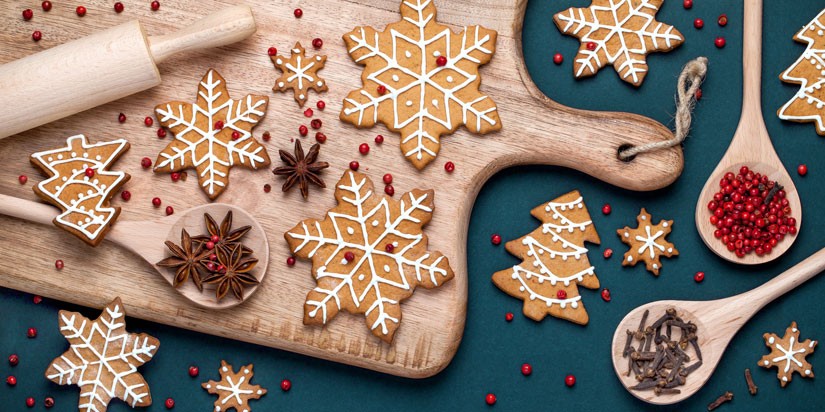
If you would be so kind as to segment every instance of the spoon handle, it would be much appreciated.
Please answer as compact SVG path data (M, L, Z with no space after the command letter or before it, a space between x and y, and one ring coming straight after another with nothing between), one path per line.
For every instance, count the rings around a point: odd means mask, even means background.
M755 119L761 119L761 82L762 60L762 24L763 0L745 0L744 5L743 50L743 99L742 116L751 115Z
M44 204L18 198L6 195L0 194L0 214L9 216L29 221L46 225L51 224L56 215L56 209Z

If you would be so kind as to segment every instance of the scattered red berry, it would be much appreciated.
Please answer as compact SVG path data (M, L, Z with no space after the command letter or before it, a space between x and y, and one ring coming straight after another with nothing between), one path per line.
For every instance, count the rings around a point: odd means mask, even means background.
M34 295L32 298L33 303L35 304L39 304L41 303L43 299L42 297L38 295Z
M363 143L359 145L359 152L363 155L365 155L369 153L370 149L369 145L367 143Z
M394 195L395 191L394 192L394 187L391 185L389 184L385 186L385 190L384 190L387 195L392 196Z
M326 109L325 108L325 103L323 100L319 100L316 104L317 109L322 110Z
M451 173L455 170L455 165L453 162L449 161L445 163L444 168L446 172Z
M83 6L77 6L76 9L76 14L80 17L82 17L86 15L87 9Z
M355 258L354 253L350 251L347 251L344 256L345 260L348 262L352 262Z
M327 138L327 137L324 133L320 132L317 132L315 136L317 142L322 144L326 142Z
M34 407L35 405L35 399L32 397L27 397L25 401L26 406L30 408Z
M314 115L314 111L310 108L307 108L303 113L305 117L310 118Z
M64 267L64 263L63 261L58 259L58 260L55 261L55 266L57 270L62 270Z
M151 167L152 165L152 161L150 158L146 157L144 157L143 159L142 157L141 164L142 168L147 169Z
M155 197L152 199L152 203L154 207L160 207L162 202L161 203L161 199L159 197Z
M495 234L491 235L491 243L496 246L501 244L502 240L501 236L498 234Z
M52 8L52 3L49 1L43 1L41 4L42 9L46 12L50 11Z
M698 283L700 283L703 281L705 277L705 273L701 271L697 272L696 272L694 276L694 281Z
M528 363L524 363L521 367L521 372L524 376L528 376L532 374L532 366Z
M307 136L308 132L308 130L307 126L303 125L302 125L300 126L299 127L299 134L302 136Z
M296 262L296 261L295 257L291 256L289 256L286 261L286 264L289 266L294 266Z
M153 117L148 116L144 118L144 123L146 127L150 127L152 126L154 122L152 118Z
M13 367L18 365L19 363L19 359L18 355L14 354L10 354L8 358L9 365Z
M564 60L564 56L560 53L555 53L553 57L553 62L557 65L558 65L562 64Z
M94 169L90 168L86 168L85 172L84 173L86 177L90 178L94 177L95 173Z
M613 254L613 250L610 248L608 248L603 251L603 256L606 260L607 259L611 258Z
M270 56L276 56L277 54L277 48L273 47L269 47L267 51L267 54Z
M612 210L612 208L610 204L604 204L602 208L602 212L604 215L608 215L611 214Z
M281 383L281 387L282 391L286 392L290 390L292 385L290 380L288 379L283 379Z
M493 405L495 404L497 400L496 396L492 393L488 393L485 398L485 401L487 405Z
M197 377L199 374L199 370L198 366L192 365L188 368L188 373L190 377Z
M317 130L321 128L323 124L323 122L319 119L314 119L310 122L310 126L314 129Z
M159 1L152 1L150 6L152 11L156 11L159 10L160 6L160 5Z
M596 49L597 45L595 42L587 42L586 47L589 51L593 51Z
M181 176L180 172L172 172L170 175L170 179L174 182L176 182L180 180Z
M389 243L385 246L385 251L388 253L393 253L395 248L395 247L393 244Z
M271 185L267 183L263 187L263 191L266 193L270 193L271 189Z
M46 397L44 400L44 405L46 408L50 408L54 406L55 404L55 402L53 398L51 397Z
M262 138L263 140L268 142L271 138L271 136L270 132L267 131L262 134Z
M129 191L125 191L125 190L121 192L121 197L123 201L129 201L131 198L131 194Z
M574 386L576 382L576 378L574 375L570 374L565 377L565 385L569 387L570 387Z
M26 175L19 175L18 178L19 183L22 185L27 183L28 179Z
M438 56L436 60L436 64L440 67L446 66L447 62L448 62L446 57L442 55L443 56Z
M31 20L33 17L33 10L29 9L25 9L24 11L23 9L22 15L23 19L27 21Z
M17 380L15 376L11 375L9 375L8 377L7 375L6 381L7 385L11 386L15 386L17 384Z
M695 100L698 101L702 99L703 93L702 89L697 89L694 95Z
M701 29L704 27L704 23L703 19L699 18L696 18L693 23L695 28L697 29Z
M126 123L124 122L128 119L127 118L125 114L121 112L118 116L118 122L121 123Z
M693 6L693 0L684 0L683 3L683 7L686 9L691 9Z
M505 319L507 322L511 322L514 318L514 314L511 312L507 312L505 315Z
M567 297L567 292L564 290L558 290L556 294L558 299L566 299Z
M168 216L173 214L174 212L174 210L172 206L167 206L165 210L166 215Z
M728 18L726 14L723 14L719 16L717 21L718 25L723 27L727 25L728 21Z
M808 167L804 164L800 164L797 169L797 171L800 176L804 176L806 175L808 171Z
M320 38L316 38L312 40L312 44L315 49L321 49L323 46L323 40Z
M601 296L604 301L609 302L611 301L611 294L609 289L605 288L601 290Z
M721 48L725 47L726 43L726 42L725 38L720 36L715 39L714 43L717 48Z
M358 171L360 164L359 166L359 162L355 161L351 161L349 164L349 168L354 171Z
M374 140L376 144L382 144L384 141L384 136L379 134L378 136L377 134Z
M219 120L214 123L214 129L217 130L222 130L224 127L224 122L221 120Z
M237 131L233 131L231 135L231 139L234 140L238 140L240 137L240 133Z
M377 91L379 95L383 95L386 94L387 90L385 86L384 85L380 85L377 87Z
M158 128L156 133L158 138L160 138L162 139L166 137L167 133L167 132L164 128L160 127L162 128Z
M175 405L175 403L174 399L170 397L165 400L165 407L168 409L173 409Z
M116 2L114 5L114 11L117 13L122 13L124 10L124 6L122 2Z
M32 33L32 40L36 42L40 41L42 38L42 32L38 30L37 30Z
M393 176L390 174L388 173L383 176L383 182L386 184L391 184L393 181Z
M27 337L31 339L32 338L36 338L37 334L37 329L33 327L29 327L27 331Z
M295 18L300 18L303 16L303 12L302 9L298 8L296 8L293 13Z

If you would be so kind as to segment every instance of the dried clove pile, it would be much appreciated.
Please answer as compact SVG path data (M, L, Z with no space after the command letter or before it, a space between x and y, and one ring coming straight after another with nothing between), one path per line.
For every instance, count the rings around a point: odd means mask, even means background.
M628 359L628 377L632 372L639 383L631 387L632 390L653 390L656 395L681 393L676 387L685 384L687 376L702 366L702 355L697 340L697 326L691 322L686 322L678 316L674 308L669 308L663 316L647 327L646 324L650 311L644 311L638 330L627 330L627 341L622 356ZM692 357L686 352L692 348L695 353L696 360L691 364Z

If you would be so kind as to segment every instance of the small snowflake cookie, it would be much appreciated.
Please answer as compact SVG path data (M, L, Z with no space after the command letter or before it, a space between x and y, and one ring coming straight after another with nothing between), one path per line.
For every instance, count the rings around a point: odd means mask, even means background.
M93 144L89 143L84 135L78 135L68 138L66 146L58 149L31 154L30 162L50 176L33 188L34 192L45 201L60 208L62 213L53 220L55 225L68 231L92 246L97 246L120 214L120 208L110 206L111 199L131 177L126 173L109 170L113 163L130 148L130 144L125 140L121 139Z
M780 338L778 335L771 333L765 333L763 336L766 346L772 351L767 355L763 356L757 364L764 368L777 367L777 378L779 379L781 387L785 387L792 379L793 372L796 372L806 378L814 378L811 364L806 361L806 357L813 353L818 342L814 340L810 340L800 341L799 335L800 335L796 322L792 322L790 326L786 329L784 337Z
M305 50L299 42L291 50L291 54L290 58L282 57L278 55L270 56L272 61L278 69L282 72L282 76L277 79L272 91L279 92L283 92L292 89L295 99L298 103L302 108L308 99L308 92L310 89L320 93L324 92L328 90L326 82L316 73L324 67L326 60L326 56L321 56L317 55L308 59L305 54Z
M373 334L386 342L391 342L401 320L400 302L412 295L416 286L435 288L452 279L454 275L447 258L440 253L427 251L428 239L421 228L431 220L434 209L434 190L412 190L397 200L376 194L372 182L363 174L347 170L336 186L335 195L338 205L328 211L322 220L309 219L298 224L284 235L290 249L296 257L311 260L317 287L308 293L304 307L304 324L326 324L342 310L355 314L364 314L369 328Z
M365 66L362 76L363 88L351 92L345 99L340 119L361 128L371 127L380 122L401 135L400 149L404 155L417 169L421 169L434 160L440 148L440 136L455 132L459 126L464 125L472 132L483 134L501 129L501 124L495 103L490 98L479 91L481 80L478 67L489 62L494 54L497 35L495 31L476 26L467 27L459 34L453 33L450 28L436 22L436 8L432 0L404 0L400 5L401 21L389 24L382 33L370 27L358 27L343 36L349 54L356 63Z
M673 221L662 220L656 225L652 225L651 216L643 207L637 218L638 225L635 229L628 227L617 230L618 237L631 248L624 255L622 266L635 266L637 262L644 261L647 270L658 276L662 264L660 260L660 256L671 257L680 254L674 245L665 239L672 229Z
M217 381L211 380L201 385L209 394L218 395L218 399L214 403L214 412L222 412L233 409L237 412L252 412L248 401L259 399L267 393L267 390L258 385L252 385L251 382L254 376L253 367L255 365L251 364L241 367L236 373L230 364L222 359L220 371L221 380Z
M137 368L152 359L160 344L158 340L146 334L127 333L125 325L125 311L119 297L104 308L100 316L93 321L76 312L61 310L59 314L60 333L68 340L70 347L66 352L52 361L45 373L46 379L61 385L77 385L81 391L77 409L82 412L105 412L110 401L114 398L121 399L132 407L145 407L152 404L149 386Z
M621 79L636 86L641 86L648 71L645 55L655 52L672 50L683 43L685 37L674 27L655 20L655 16L664 0L593 0L588 8L570 8L554 15L554 22L562 33L579 38L581 43L573 65L575 78L593 76L605 65L613 65Z
M158 156L154 172L178 172L192 168L197 170L199 183L210 199L215 200L228 186L230 169L236 164L253 169L269 166L270 159L265 148L253 137L252 130L266 113L268 96L248 95L238 101L230 98L225 79L215 70L210 68L199 84L197 98L195 104L175 101L156 106L155 113L161 124L172 132L175 138Z
M799 85L799 89L795 95L778 110L778 116L784 120L799 122L815 122L817 126L816 130L819 135L825 135L825 83L825 9L805 26L794 36L794 40L807 44L807 48L795 63L780 75L780 80L786 83Z
M522 263L495 273L492 278L494 284L508 294L524 301L523 311L526 316L536 321L542 320L547 314L583 325L588 323L589 317L581 301L578 286L593 289L599 289L599 281L587 256L588 249L583 246L585 242L599 244L600 240L587 209L579 192L573 191L532 209L531 214L544 224L524 237L508 242L506 248L508 252L523 259Z

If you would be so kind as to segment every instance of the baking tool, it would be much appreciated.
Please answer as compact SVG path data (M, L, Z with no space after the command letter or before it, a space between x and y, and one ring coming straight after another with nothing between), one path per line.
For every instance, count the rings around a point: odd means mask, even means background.
M192 208L179 214L149 221L116 221L104 238L139 256L148 263L172 286L174 281L174 270L156 266L156 263L168 256L164 242L168 240L179 245L181 229L185 228L193 236L207 232L204 226L204 213L209 213L219 223L230 209L233 213L233 227L252 225L251 229L244 238L244 244L253 250L260 262L251 273L263 283L269 261L269 246L264 229L252 216L242 209L231 205L215 203ZM0 194L0 214L50 226L58 210L47 205ZM190 280L175 289L195 304L211 309L227 309L242 303L229 293L220 302L216 301L213 290L207 286L202 293ZM244 302L248 300L260 285L246 288L244 292ZM140 286L134 283L133 287Z
M0 139L153 87L162 83L157 65L176 53L228 45L247 38L257 30L251 8L240 5L225 8L207 16L174 33L160 36L147 37L144 28L137 19L0 66L0 134Z
M650 319L654 319L670 308L675 308L677 312L686 322L691 321L698 326L698 343L703 356L703 365L688 376L685 385L677 387L682 393L656 396L652 390L641 391L629 390L634 396L649 403L661 405L672 404L686 399L698 391L707 381L713 373L729 343L743 325L756 313L769 303L825 270L825 249L822 249L770 281L748 292L722 299L710 301L685 301L667 300L652 302L638 307L627 314L619 324L614 334L611 352L614 370L625 388L638 384L633 374L626 376L627 366L627 359L622 356L626 341L628 329L636 330L645 311L650 310Z
M705 243L714 253L731 262L750 265L769 262L783 255L796 240L796 236L788 235L774 247L771 253L761 256L751 253L740 259L733 252L728 250L725 244L713 236L716 229L709 221L711 213L707 205L719 188L719 182L727 172L737 173L741 166L746 165L752 170L768 175L770 179L784 186L792 212L800 229L802 224L802 209L798 193L791 178L774 150L763 119L761 107L762 14L762 0L745 0L744 11L743 44L743 101L741 118L731 144L716 168L711 174L699 196L696 208L696 226L701 237Z
M329 56L326 68L320 73L330 85L330 92L311 96L307 104L324 123L321 131L329 137L318 159L333 165L323 173L328 188L313 190L306 202L297 190L283 195L279 190L282 183L267 171L232 170L229 187L218 201L235 205L255 216L271 238L270 267L265 284L249 302L227 311L202 310L182 300L142 262L117 248L88 249L60 231L0 216L0 250L15 250L0 268L0 285L100 309L119 294L134 317L328 359L406 377L421 378L434 375L448 365L459 345L464 327L467 298L467 229L475 197L486 180L500 169L522 164L552 164L573 168L630 190L651 190L670 185L682 172L682 153L680 147L639 155L627 163L617 159L617 148L672 138L666 126L634 114L582 111L562 106L543 96L531 80L522 60L521 29L526 1L499 0L467 1L436 0L439 20L456 28L476 24L498 31L497 51L490 64L481 67L482 91L496 101L503 124L502 131L478 137L462 129L444 138L438 158L420 173L405 160L398 147L400 138L382 127L361 131L336 120L347 92L361 88L362 69L346 53L341 36L359 25L383 26L399 19L400 0L329 0L314 2L300 20L293 17L294 3L286 0L250 0L260 29L251 39L210 53L193 53L164 65L164 83L154 89L21 134L20 138L0 140L0 193L35 199L28 184L21 187L16 177L24 172L34 184L37 174L27 163L30 153L51 148L57 135L64 138L82 131L93 140L124 136L133 142L132 149L117 164L133 176L126 188L133 194L130 203L114 201L123 208L122 220L150 220L158 213L148 202L155 195L181 209L207 202L190 172L189 181L170 183L168 175L154 175L139 168L140 157L157 155L168 143L140 121L155 105L174 99L189 99L207 68L214 67L226 77L233 95L270 93L270 111L255 130L271 132L272 140L266 144L275 167L281 165L276 150L290 149L300 123L308 123L289 94L269 92L280 73L266 55L268 47L292 47L297 39L322 38L326 45L315 53ZM351 160L358 160L373 181L379 182L383 173L393 173L396 198L412 188L436 189L434 219L425 228L431 250L439 250L449 258L457 277L435 290L419 290L403 304L403 320L391 346L371 335L362 316L341 314L323 328L303 325L304 298L315 285L308 261L286 266L290 253L281 235L303 219L317 218L334 205L334 184ZM143 20L149 29L185 24L200 10L221 9L223 0L177 0L174 14L170 7ZM114 24L118 17L113 13L86 20L71 33L58 21L49 31L70 39ZM0 35L0 61L19 58L40 46ZM30 32L18 15L0 15L0 26L15 32ZM55 277L52 263L59 257L67 266ZM361 142L369 142L372 151L365 157L357 152ZM115 120L120 111L130 116L124 125ZM443 169L448 160L456 165L452 174ZM323 112L314 106L319 98L327 103ZM378 133L386 137L382 145L372 141ZM261 188L267 182L273 187L269 194ZM144 279L136 289L134 278Z

